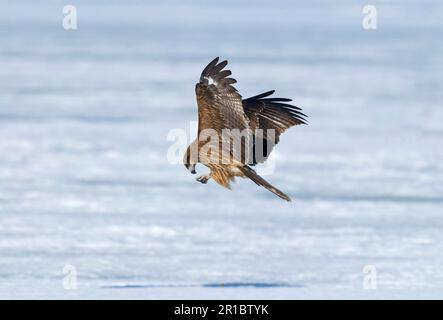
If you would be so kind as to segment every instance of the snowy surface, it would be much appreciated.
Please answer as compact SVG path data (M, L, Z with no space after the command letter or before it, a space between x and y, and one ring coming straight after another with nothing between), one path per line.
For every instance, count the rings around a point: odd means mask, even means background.
M440 1L373 1L378 10L378 30L369 32L362 28L362 3L355 1L313 1L272 3L268 1L181 2L103 1L72 1L77 6L79 23L76 32L62 29L62 1L0 1L0 298L307 298L443 298L443 33L443 7ZM168 132L176 127L189 131L189 123L196 120L194 86L204 65L217 55L229 60L239 91L246 97L276 88L279 96L290 97L309 115L310 125L289 130L277 148L275 172L265 177L296 200L289 204L249 181L238 181L231 192L211 182L203 186L179 164L171 164L166 161ZM77 290L63 289L63 266L72 264L77 270ZM364 267L370 265L377 267L377 290L363 289Z

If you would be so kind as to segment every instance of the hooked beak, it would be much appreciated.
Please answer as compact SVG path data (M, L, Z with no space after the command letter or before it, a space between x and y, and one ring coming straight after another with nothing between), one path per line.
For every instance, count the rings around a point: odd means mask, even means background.
M196 174L195 165L196 164L190 164L192 165L187 165L187 169L193 174Z

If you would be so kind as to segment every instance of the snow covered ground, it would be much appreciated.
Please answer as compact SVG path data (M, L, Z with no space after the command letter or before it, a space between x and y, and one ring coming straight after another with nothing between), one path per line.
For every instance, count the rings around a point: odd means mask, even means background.
M230 0L217 3L170 1L154 3L139 1L83 1L73 1L78 11L78 30L66 32L62 27L62 1L0 1L0 298L434 298L443 298L443 43L443 7L440 1L373 1L378 11L378 30L369 31L362 29L362 3L351 0L333 4L327 1L280 2ZM310 125L289 130L277 148L275 172L265 177L296 200L288 204L250 181L238 181L230 192L212 182L202 186L182 165L167 163L168 132L176 127L189 131L189 122L196 120L194 86L204 65L216 56L229 60L239 91L246 97L276 88L279 96L290 97L309 115ZM63 268L68 265L76 270L76 290L65 290ZM375 266L377 289L364 289L365 266Z

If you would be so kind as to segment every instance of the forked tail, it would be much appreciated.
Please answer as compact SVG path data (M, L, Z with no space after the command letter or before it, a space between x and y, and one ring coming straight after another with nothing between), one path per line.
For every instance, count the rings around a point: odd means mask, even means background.
M254 170L247 166L244 166L239 168L244 174L258 185L262 186L281 198L287 201L291 201L291 199L284 193L270 184L264 179L255 172Z

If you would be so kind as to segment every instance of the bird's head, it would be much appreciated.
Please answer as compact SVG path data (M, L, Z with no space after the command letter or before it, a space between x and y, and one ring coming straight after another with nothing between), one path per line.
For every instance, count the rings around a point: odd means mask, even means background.
M197 158L193 156L191 150L191 146L188 146L183 158L183 163L186 168L193 174L196 174L196 170L195 169L197 162L195 159Z

